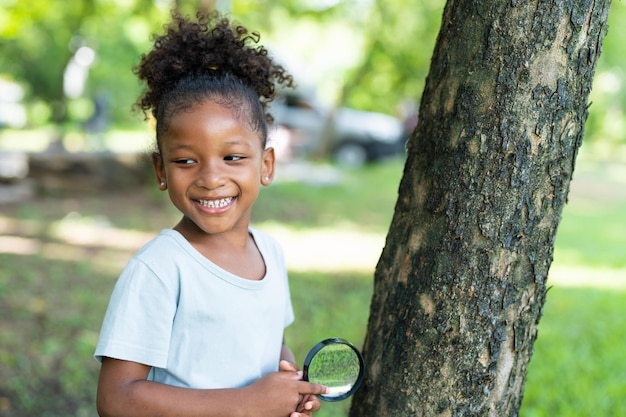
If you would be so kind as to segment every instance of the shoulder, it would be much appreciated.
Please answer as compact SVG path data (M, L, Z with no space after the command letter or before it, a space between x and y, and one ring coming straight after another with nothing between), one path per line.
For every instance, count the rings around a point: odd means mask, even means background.
M171 229L164 229L155 237L149 241L135 254L134 258L144 262L153 263L171 262L176 260L180 256L188 256L190 244L177 232Z
M135 280L140 276L157 278L164 285L170 288L177 287L176 281L178 281L180 265L190 264L189 259L189 250L185 247L190 244L179 234L175 231L170 229L164 229L155 237L146 243L132 258L124 270L121 276L128 275Z
M179 239L183 237L172 229L162 229L158 235L154 237L142 246L142 247L137 253L138 256L144 253L150 253L155 251L164 250L170 250L175 247L180 246Z

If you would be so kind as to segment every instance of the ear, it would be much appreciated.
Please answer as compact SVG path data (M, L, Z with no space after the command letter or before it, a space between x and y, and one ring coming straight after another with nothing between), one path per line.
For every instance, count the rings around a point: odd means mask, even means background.
M268 146L263 152L263 157L261 175L261 184L265 186L270 185L273 179L275 171L275 155L274 148Z
M167 189L167 181L163 161L161 154L158 152L152 152L152 163L157 182L159 189L163 191Z

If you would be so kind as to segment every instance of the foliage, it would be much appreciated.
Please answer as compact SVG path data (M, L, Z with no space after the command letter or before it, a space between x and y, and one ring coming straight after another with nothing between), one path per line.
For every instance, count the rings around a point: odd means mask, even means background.
M304 73L304 84L313 83L327 101L334 101L340 105L398 115L398 106L408 99L416 105L419 101L440 21L444 2L440 0L418 1L384 1L364 2L356 0L329 2L332 6L322 7L319 2L282 2L261 13L261 8L266 9L269 5L256 2L245 2L234 10L237 16L268 34L274 44L286 49L304 63L314 65L315 71Z
M99 92L106 92L112 104L111 109L113 118L118 123L128 122L130 106L139 92L139 87L132 74L131 67L138 59L139 54L149 46L149 34L159 26L154 23L163 20L163 12L149 0L138 0L124 4L113 0L93 0L68 3L62 0L38 0L27 2L2 0L9 5L0 9L0 33L0 46L3 52L0 56L0 68L27 87L27 101L32 105L36 103L46 108L52 120L59 123L78 118L68 113L67 102L63 89L63 76L67 63L80 46L92 47L97 53L96 64L90 69L90 78L84 97L92 98ZM77 103L84 107L85 101Z
M414 112L419 103L444 5L444 0L376 1L366 2L358 0L314 1L293 0L277 2L230 1L233 17L262 34L262 41L291 64L300 86L315 88L323 100L361 109L399 115L406 111ZM27 2L0 0L0 74L18 81L26 88L32 123L37 123L52 116L59 120L66 114L62 85L63 70L78 45L86 44L97 51L97 60L90 70L89 82L82 99L70 104L69 118L74 124L81 123L93 112L92 98L106 94L113 124L117 127L138 125L143 118L129 111L141 89L131 69L150 45L150 34L160 29L168 16L169 1L139 0L93 0L69 3L63 0L35 0ZM609 30L597 69L596 86L592 94L587 136L594 141L606 140L614 144L624 143L626 96L623 92L626 76L621 41L624 37L624 27L618 23L626 19L626 3L614 1L609 19ZM198 0L178 0L179 7L185 11L217 3Z
M63 7L53 2L40 0L31 2L15 2L7 9L3 8L2 19L6 24L1 26L3 52L2 57L2 67L6 70L15 74L19 73L30 86L34 89L33 93L47 101L59 100L62 96L62 84L58 81L62 80L64 67L70 57L70 47L73 37L78 35L84 17L92 13L94 2L74 2Z

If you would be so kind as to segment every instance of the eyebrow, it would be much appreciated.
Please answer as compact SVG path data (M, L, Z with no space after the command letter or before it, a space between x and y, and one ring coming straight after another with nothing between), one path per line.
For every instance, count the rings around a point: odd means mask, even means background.
M227 141L223 144L226 146L231 146L240 145L245 146L250 148L252 147L248 142L243 140L234 139L232 140Z
M188 149L192 148L192 145L185 143L177 143L172 146L171 145L171 149Z

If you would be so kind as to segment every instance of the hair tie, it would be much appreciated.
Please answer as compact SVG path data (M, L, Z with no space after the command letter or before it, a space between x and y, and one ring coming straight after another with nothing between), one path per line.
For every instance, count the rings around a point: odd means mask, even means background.
M219 68L216 66L208 66L207 68L213 71L215 71Z

